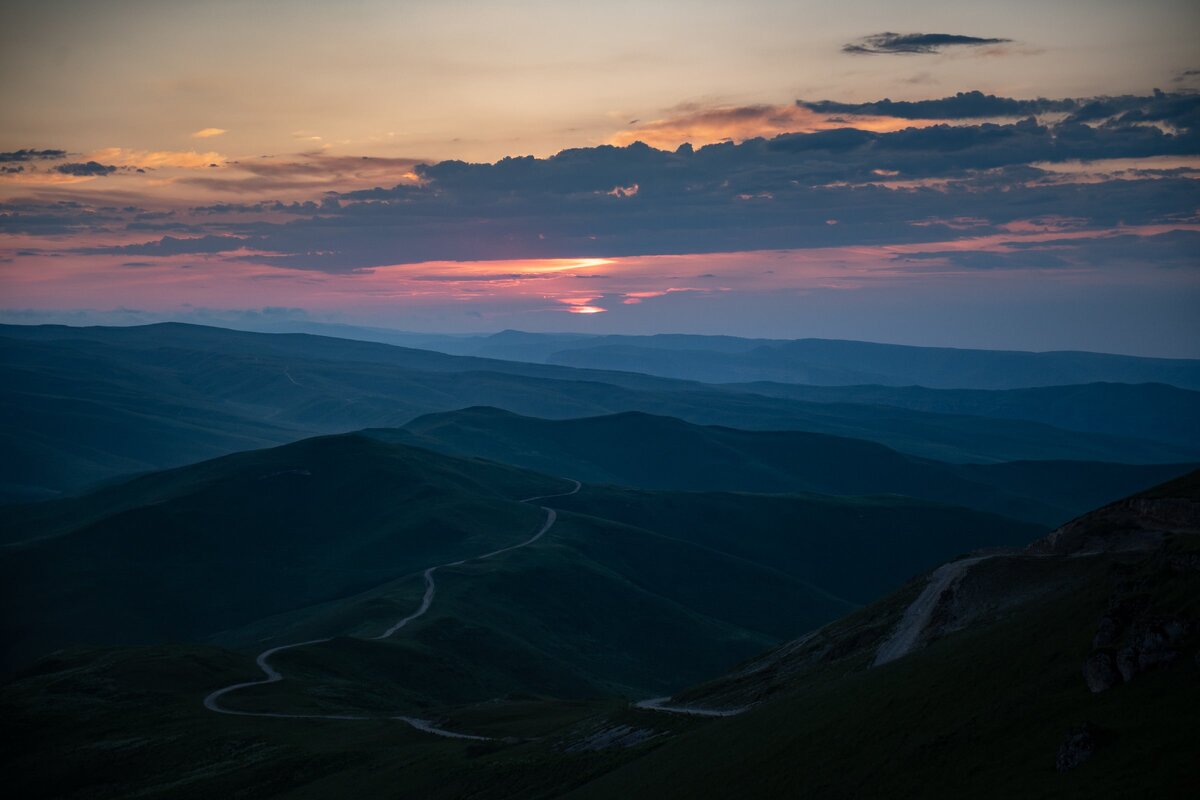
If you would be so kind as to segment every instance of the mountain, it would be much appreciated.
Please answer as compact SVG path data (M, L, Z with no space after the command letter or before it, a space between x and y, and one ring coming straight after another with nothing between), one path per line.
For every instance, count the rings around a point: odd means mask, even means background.
M1104 382L1133 384L1160 383L1193 390L1200 390L1200 360L1168 359L1074 351L1035 352L926 347L816 338L789 340L689 334L613 335L541 333L507 330L488 335L423 334L284 321L269 330L290 330L390 343L454 354L610 370L630 371L709 383L770 381L837 387L866 384L953 389L1008 389Z
M876 407L897 408L938 413L1025 420L1076 431L1098 433L1190 445L1200 442L1200 393L1158 383L1133 384L1099 383L1002 390L927 389L923 387L853 386L812 386L761 382L730 386L740 390L819 403L852 403Z
M212 796L239 789L258 796L307 797L324 795L529 798L791 796L849 797L1072 796L1187 796L1197 777L1190 711L1200 698L1195 676L1200 618L1193 599L1200 594L1200 473L1193 474L1083 516L1026 548L994 548L956 557L889 594L806 635L687 688L682 674L668 701L635 705L619 698L563 699L527 693L486 695L487 700L428 710L447 729L493 738L469 740L435 736L391 718L312 720L214 715L198 701L207 691L256 677L247 654L196 644L74 649L53 654L0 684L0 730L11 744L0 755L12 788L24 797ZM469 693L470 676L458 670L472 642L484 693L500 679L560 680L564 669L508 672L492 624L512 625L505 609L527 611L552 597L566 603L555 611L581 613L596 599L588 582L538 550L607 552L605 571L644 560L632 525L613 551L604 521L576 512L562 515L581 527L512 553L520 556L446 576L447 611L406 634L415 641L390 648L342 636L275 662L287 678L234 701L241 707L309 711L409 702L413 694ZM641 524L673 519L688 497L603 488L545 502L621 507ZM774 498L770 503L800 503L795 517L848 530L841 513L901 519L882 497L838 509L837 498ZM911 543L928 524L913 516L911 533L863 539L850 530L846 552L885 564L898 552L879 549L891 538ZM751 513L747 530L731 530L727 519L713 518L702 547L745 546L756 536ZM654 616L606 616L616 609L604 607L598 616L568 621L594 634L597 619L608 619L618 631L647 623L646 638L662 637ZM729 501L732 516L743 516L752 496L704 496L705 507L672 525L682 533ZM671 581L670 566L645 560L639 580ZM611 669L603 647L589 647L592 670ZM756 583L738 590L750 602L776 588ZM557 618L552 614L520 627L526 634ZM790 519L777 505L763 511L766 519ZM957 523L966 532L983 521L977 517ZM706 581L701 592L721 592L720 582ZM658 652L670 652L678 641L668 638ZM768 541L788 539L778 525ZM530 592L533 603L512 604Z
M1200 653L1200 471L1083 516L1025 550L993 551L947 564L897 593L741 667L726 677L676 695L670 702L698 707L751 709L677 736L568 796L575 797L716 797L733 785L745 796L771 796L784 791L827 797L956 797L981 791L994 796L1188 796L1200 775L1188 732L1200 692L1195 674Z
M1136 383L1164 383L1187 389L1200 389L1200 360L1164 359L1069 351L1036 353L1030 352L919 347L824 339L774 340L743 340L737 349L731 347L727 337L677 336L621 337L605 337L555 351L546 360L550 363L598 369L625 370L712 383L767 381L828 385L869 384L955 389L1006 389L1099 382Z
M426 413L479 405L497 405L519 413L561 418L638 411L678 417L692 422L758 429L808 430L877 441L908 453L954 461L1002 461L1018 459L1067 459L1160 463L1188 461L1200 453L1195 447L1100 433L1073 432L1034 422L879 408L851 403L813 403L631 373L592 371L443 354L375 343L297 334L258 334L187 325L167 324L126 328L72 328L61 326L0 326L0 443L11 456L0 469L0 500L27 500L73 491L113 477L179 465L236 451L369 427L396 427Z
M797 431L751 431L691 424L681 420L634 412L593 418L550 420L527 417L492 408L475 408L420 417L405 426L402 433L374 432L376 436L406 441L448 453L481 457L553 474L570 474L590 483L605 483L654 489L777 492L811 492L842 495L890 493L959 505L1053 525L1097 505L1186 472L1189 465L1134 465L1063 462L1021 462L987 465L954 465L906 455L872 442Z
M128 643L198 639L275 614L354 594L437 563L499 546L538 524L538 510L514 501L522 497L554 490L565 482L491 464L462 461L353 436L311 439L275 449L238 454L118 484L78 498L0 510L7 544L0 555L4 608L24 610L3 617L3 662L11 664L73 642Z
M401 617L420 599L422 570L524 541L538 528L543 513L520 498L560 491L571 482L476 459L456 457L354 434L317 438L150 474L74 498L0 509L7 544L0 552L0 579L6 608L25 610L3 619L4 663L18 664L67 644L122 644L209 640L249 647L292 633L301 640L333 635L378 633L383 619ZM511 663L543 663L549 650L570 667L576 692L606 693L614 686L645 688L672 675L701 673L828 620L896 585L913 572L968 545L1032 540L1038 527L990 515L898 498L795 498L693 495L723 519L744 517L740 538L729 541L700 525L686 531L669 523L673 513L607 517L605 501L562 510L550 545L512 554L467 582L461 614L447 598L437 605L461 632L465 620L480 629L509 631L509 642L495 645ZM850 562L868 541L888 566L861 574L832 562ZM679 500L634 494L641 507L675 508ZM789 527L783 536L771 509L786 508ZM658 618L665 628L648 640L640 630ZM592 674L605 651L620 662ZM469 637L457 659L472 669ZM447 578L446 598L454 597L459 579ZM645 623L633 629L612 621L635 618ZM605 629L586 631L585 618ZM817 561L833 570L824 577Z

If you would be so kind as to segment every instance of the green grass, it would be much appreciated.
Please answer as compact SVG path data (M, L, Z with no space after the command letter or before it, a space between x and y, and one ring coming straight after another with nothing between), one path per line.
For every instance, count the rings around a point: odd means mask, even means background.
M452 720L478 730L533 741L463 742L423 734L397 721L338 722L244 718L212 714L198 700L210 689L250 677L243 660L227 651L191 645L153 647L76 651L53 658L0 687L0 730L9 744L0 754L0 765L7 776L6 790L17 797L57 799L151 797L194 798L323 797L550 798L605 772L631 755L628 751L563 754L558 745L625 711L611 702L544 702L519 698L475 704L458 710Z
M0 686L0 732L11 743L0 759L16 795L29 798L343 796L656 798L791 797L867 798L984 797L1185 797L1198 778L1190 709L1200 707L1195 628L1183 647L1189 656L1101 694L1088 692L1080 672L1096 626L1114 593L1140 592L1151 618L1200 620L1200 576L1171 566L1200 547L1193 539L1178 537L1159 553L1077 558L1000 558L976 564L963 590L976 599L996 597L976 623L884 667L867 669L874 650L919 588L918 582L829 626L796 674L784 675L758 706L741 716L711 721L634 710L617 698L564 699L516 691L426 711L452 728L502 737L498 742L460 742L420 734L392 721L342 722L238 718L208 713L199 700L214 688L257 676L247 657L214 648L192 645L74 651L51 657ZM472 596L486 610L495 599L484 575L465 572L448 577L447 616L432 619L395 645L340 640L292 654L283 662L298 678L272 687L272 702L320 708L385 701L413 678L412 690L436 692L437 682L415 654L453 659L465 642L491 647L454 631ZM1068 774L1054 771L1054 757L1068 730L1086 720L1104 731L1102 744L1092 759ZM658 735L631 748L568 754L565 747L618 724ZM604 535L586 518L574 518L550 552ZM718 681L691 692L697 703L731 690ZM506 562L505 586L531 566ZM550 557L535 547L520 553L536 564Z
M1057 572L1057 590L988 624L974 626L884 667L863 671L870 650L798 677L791 692L740 717L718 721L674 740L589 785L571 797L725 797L734 789L746 798L795 796L908 798L980 796L1013 797L1180 797L1200 779L1188 709L1200 707L1200 687L1190 655L1163 669L1139 675L1132 683L1093 695L1083 683L1082 667L1099 619L1118 580L1151 578L1162 612L1197 618L1198 577L1170 573L1152 558L1129 569L1104 557L1086 562L1035 565ZM1086 721L1101 727L1109 739L1090 761L1066 775L1055 772L1054 757L1069 728ZM1012 566L985 562L976 568L1004 570Z
M584 482L663 490L771 492L812 492L837 495L898 494L983 511L1052 526L1106 503L1179 475L1191 468L1186 464L1137 465L1058 461L963 465L918 458L863 439L788 430L765 431L698 425L680 419L635 413L565 420L538 419L491 408L471 408L417 418L399 431L371 431L380 438L407 441L449 454L478 456L552 474L569 475Z
M855 604L869 602L952 556L988 546L1023 546L1046 533L1042 526L961 508L896 496L840 497L806 494L766 495L719 492L663 492L587 486L579 494L554 501L562 508L614 520L772 567Z
M562 490L564 481L491 464L447 458L413 448L389 446L357 435L310 440L270 450L242 454L150 476L79 499L42 504L16 526L25 543L0 550L0 591L7 607L23 609L22 615L3 618L4 663L12 665L70 643L141 643L198 639L273 615L349 596L436 564L514 544L533 534L543 515L537 508L516 501L525 496Z

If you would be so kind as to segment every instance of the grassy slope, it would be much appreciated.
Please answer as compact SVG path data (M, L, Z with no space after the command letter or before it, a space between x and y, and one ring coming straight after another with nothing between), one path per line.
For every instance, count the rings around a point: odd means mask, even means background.
M0 687L0 728L8 745L0 753L9 791L22 798L111 798L137 796L184 798L251 797L325 798L329 796L458 798L468 793L494 797L554 797L564 784L573 785L610 767L611 755L592 753L566 758L547 753L538 743L496 744L453 741L421 733L391 721L352 723L259 719L215 715L203 709L198 699L212 688L252 677L243 659L223 650L191 645L111 650L77 651L43 663L40 668ZM553 734L612 707L605 704L560 703L553 705L526 701L486 705L470 713L477 725L500 719L506 729L524 737Z
M1200 551L1196 512L1199 471L1076 519L1057 555L1010 552L974 564L959 583L942 595L932 621L937 632L924 646L882 667L870 667L874 654L923 585L921 581L719 679L677 695L679 701L714 706L759 702L751 711L678 737L571 796L718 797L734 785L743 796L779 797L809 794L825 797L1093 796L1188 797L1200 778L1188 710L1199 705ZM1113 650L1127 643L1143 647L1145 632L1173 626L1181 637L1170 641L1176 660L1151 667L1099 694L1088 690L1081 672L1102 619L1115 621ZM1054 758L1068 731L1086 721L1097 729L1098 750L1088 762L1065 774L1054 771ZM1128 531L1171 531L1130 551ZM1117 549L1096 551L1108 540Z
M641 711L604 701L559 702L512 694L435 713L461 728L519 738L503 742L469 743L437 739L385 721L353 723L232 718L203 712L198 699L210 689L255 675L245 658L210 648L187 646L75 652L52 657L0 687L0 723L12 744L0 759L22 797L117 797L142 792L192 798L233 793L301 798L337 795L457 797L797 797L1127 796L1184 797L1199 777L1188 709L1200 702L1194 662L1195 627L1185 646L1188 656L1099 695L1088 692L1080 671L1098 623L1115 594L1134 592L1148 618L1200 621L1200 573L1185 568L1200 552L1196 538L1178 534L1160 551L1070 558L1000 557L975 565L969 586L1008 597L988 618L881 668L867 669L873 653L920 588L920 581L831 625L810 642L799 673L734 678L765 701L740 717L700 721ZM391 665L365 652L366 643L300 651L287 669L320 669L323 691L306 695L302 680L276 685L284 701L315 704L389 697L419 650L454 652L454 629L433 618ZM560 586L527 586L519 579L553 552L608 537L587 517L572 517L560 540L518 552L531 563L506 563L493 588L484 574L450 575L446 587L449 606L475 605L491 614L498 587L537 599L542 589L557 599L572 594ZM1091 760L1065 775L1053 771L1055 752L1069 730L1085 720L1101 728L1101 745ZM584 732L621 724L659 735L632 749L573 754L563 750ZM700 702L723 690L719 681L681 696ZM1194 489L1195 475L1146 496ZM353 672L371 664L379 669L369 682ZM764 693L761 679L778 683Z
M1200 585L1195 574L1183 575L1145 561L1128 569L1102 558L1058 567L1059 591L991 623L959 632L889 665L864 671L878 638L826 666L803 674L785 694L740 717L721 720L678 739L599 780L572 797L723 797L733 785L747 797L960 797L966 795L1041 797L1084 796L1176 796L1199 778L1188 716L1179 710L1200 705L1200 689L1190 657L1137 677L1134 682L1095 696L1086 689L1080 670L1116 580L1152 578L1159 613L1196 618ZM1107 739L1091 761L1067 775L1054 772L1055 752L1070 728L1086 721L1101 727Z
M68 642L147 642L197 638L266 616L359 591L428 566L514 543L536 531L542 512L514 501L526 496L561 489L565 482L491 464L451 459L416 449L385 445L360 436L313 439L270 450L245 453L138 479L77 500L58 501L9 514L5 526L14 539L43 536L4 548L0 562L5 608L23 610L3 617L5 660L10 663Z
M594 519L567 515L543 540L497 559L438 571L438 595L429 613L386 642L341 638L326 644L282 654L274 661L290 679L284 683L239 693L229 703L238 708L308 710L337 713L352 709L420 713L517 693L557 697L642 696L674 690L723 670L774 643L845 613L851 606L778 571L646 532ZM412 611L419 599L419 581L406 581L389 589L340 602L330 613L305 622L254 647L332 633L335 624L364 637ZM272 626L254 625L252 631L266 633ZM250 639L244 633L230 632L224 637Z
M585 487L579 515L565 513L546 539L502 558L440 570L437 604L393 643L362 643L347 639L278 657L304 688L276 686L237 696L251 708L273 708L287 695L293 707L377 706L383 691L394 709L442 707L515 691L573 696L658 694L703 679L756 652L835 618L937 560L992 539L1025 541L1035 534L1034 527L968 511L891 498L857 499L739 495L662 495ZM9 664L69 642L132 643L204 638L255 652L268 646L330 636L371 637L412 611L423 592L420 569L518 542L538 527L543 512L512 499L563 488L563 482L480 461L463 460L353 435L316 439L145 476L93 494L10 512L7 521L19 544L9 546L0 560L9 607L28 609L6 619ZM357 700L347 691L330 697L330 675L344 687L379 686Z
M522 416L492 408L474 408L418 418L403 428L419 444L446 452L475 455L557 474L570 474L582 480L659 489L718 490L769 492L807 491L836 494L896 493L985 510L1054 526L1093 507L1165 480L1190 468L1186 465L1079 464L1075 462L1019 463L1000 465L951 465L905 455L872 442L797 431L751 431L691 424L681 420L638 413L569 420L548 420Z
M343 643L322 647L327 655L283 654L280 662L297 664L313 691L325 692L330 673L349 686L376 683L392 700L424 707L469 702L507 690L568 696L620 693L637 698L674 690L715 673L767 645L818 626L851 609L852 601L868 601L949 555L984 544L1025 543L1041 532L1037 527L974 512L893 498L844 498L641 492L587 486L577 495L550 501L559 508L581 510L590 516L560 512L559 523L542 541L498 560L438 571L439 597L430 613L389 644L355 645L352 667L341 654ZM369 637L418 604L421 581L411 579L329 605L255 623L244 630L224 632L217 641L249 647L349 633ZM295 702L293 686L245 693L249 709ZM373 651L394 670L390 680L374 663ZM253 702L264 691L270 702ZM374 694L365 706L379 705Z
M753 495L711 492L655 492L591 486L583 493L555 501L560 508L598 515L765 564L819 586L824 586L857 603L869 602L955 554L991 546L1023 546L1046 532L1040 526L961 508L896 497L833 497L817 495Z

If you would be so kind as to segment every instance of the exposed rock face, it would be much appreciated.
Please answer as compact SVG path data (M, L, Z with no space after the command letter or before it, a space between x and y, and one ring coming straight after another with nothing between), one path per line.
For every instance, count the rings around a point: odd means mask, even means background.
M1092 692L1102 692L1122 682L1131 682L1140 672L1173 662L1182 655L1179 648L1191 628L1186 620L1146 618L1132 603L1115 597L1108 612L1100 621L1093 642L1093 650L1087 658L1083 669L1085 681Z
M1156 548L1168 533L1200 534L1200 501L1192 498L1161 498L1133 497L1115 503L1071 521L1029 547L1030 553L1066 555L1083 552L1100 552L1126 550L1148 550Z
M590 732L581 738L562 747L562 751L569 753L589 752L612 748L625 748L632 747L662 734L653 730L634 728L628 725L618 725L598 729Z
M1138 671L1138 664L1137 651L1132 647L1127 646L1119 650L1117 654L1116 661L1117 669L1120 674L1122 681L1127 682L1131 681Z
M1074 769L1089 759L1094 753L1099 743L1100 733L1096 726L1086 722L1070 730L1065 740L1059 748L1056 759L1056 770L1061 773Z
M1111 652L1103 650L1099 650L1091 653L1086 659L1083 671L1085 682L1092 693L1098 693L1109 689L1121 682L1123 677L1118 670Z

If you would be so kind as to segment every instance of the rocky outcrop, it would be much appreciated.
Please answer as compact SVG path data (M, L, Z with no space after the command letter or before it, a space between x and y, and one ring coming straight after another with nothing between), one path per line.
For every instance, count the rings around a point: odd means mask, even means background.
M1059 747L1056 758L1056 770L1061 773L1069 771L1079 766L1091 758L1101 742L1102 734L1099 728L1091 723L1086 722L1071 729L1063 743Z
M1028 547L1030 553L1042 555L1069 555L1084 552L1107 552L1125 550L1149 550L1158 547L1169 533L1200 534L1200 500L1189 497L1155 498L1137 496L1116 502L1071 521Z
M1100 650L1091 652L1085 661L1083 672L1085 681L1090 691L1096 693L1108 690L1122 681L1122 676L1117 667L1112 653L1105 650Z
M1144 595L1138 594L1127 596L1119 593L1110 601L1108 613L1099 621L1093 641L1093 650L1086 658L1083 669L1084 680L1093 693L1105 691L1121 683L1128 683L1142 672L1171 663L1181 657L1183 644L1193 626L1188 620L1150 616L1145 608ZM1136 590L1142 588L1138 585L1122 587Z

